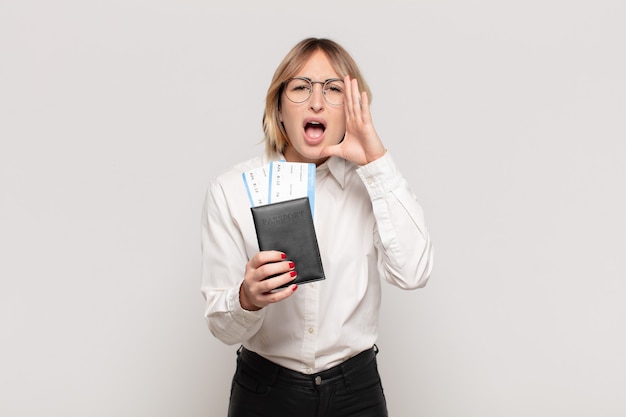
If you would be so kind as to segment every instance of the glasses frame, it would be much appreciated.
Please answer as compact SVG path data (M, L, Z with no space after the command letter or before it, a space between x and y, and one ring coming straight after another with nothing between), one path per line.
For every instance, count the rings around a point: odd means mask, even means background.
M300 104L305 102L309 100L313 94L313 90L314 84L322 84L322 91L324 99L329 105L335 106L339 106L345 104L345 99L340 103L331 103L326 96L326 88L329 83L339 81L343 85L345 90L344 80L337 78L331 78L324 81L314 81L306 77L294 77L287 80L282 83L282 88L288 100L296 104ZM300 101L296 101L290 98L287 93L286 88L287 84L294 80L299 80L306 81L310 84L309 94L306 99Z

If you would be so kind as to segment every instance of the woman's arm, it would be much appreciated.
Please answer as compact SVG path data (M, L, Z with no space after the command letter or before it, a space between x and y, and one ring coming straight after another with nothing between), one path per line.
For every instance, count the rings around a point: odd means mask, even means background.
M424 220L423 212L408 184L404 177L399 173L390 155L387 154L383 157L356 170L363 181L370 196L376 221L376 235L374 241L378 251L378 260L379 268L387 281L401 288L408 289L420 288L426 284L433 266L433 247Z
M256 333L261 326L265 310L249 311L242 308L239 297L240 288L245 272L245 267L248 261L241 232L233 220L225 196L224 191L218 182L212 182L208 188L202 211L202 234L201 238L202 258L202 282L201 291L206 301L205 316L210 330L213 335L226 344L242 343Z

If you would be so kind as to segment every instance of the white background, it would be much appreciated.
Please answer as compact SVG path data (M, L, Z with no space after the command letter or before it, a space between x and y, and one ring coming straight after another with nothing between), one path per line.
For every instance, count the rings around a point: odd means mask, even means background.
M126 417L224 417L237 347L221 345L206 329L200 292L200 210L207 182L230 165L259 153L264 95L274 70L287 51L303 37L320 36L337 40L352 53L372 86L375 126L420 199L436 248L435 269L428 287L410 293L385 285L379 360L391 416L463 417L626 416L625 187L626 127L626 4L622 1L447 1L323 2L264 1L221 5L209 1L137 0L0 0L0 416Z

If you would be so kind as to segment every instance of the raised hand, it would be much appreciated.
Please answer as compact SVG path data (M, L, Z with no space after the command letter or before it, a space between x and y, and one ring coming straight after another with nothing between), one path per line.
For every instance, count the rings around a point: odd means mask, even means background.
M364 165L373 161L383 156L386 151L373 125L369 103L369 98L366 92L359 92L358 81L347 76L344 78L345 94L344 106L346 117L346 130L344 138L342 142L336 145L328 146L322 150L320 156L324 157L333 156L337 156L350 161L358 165Z

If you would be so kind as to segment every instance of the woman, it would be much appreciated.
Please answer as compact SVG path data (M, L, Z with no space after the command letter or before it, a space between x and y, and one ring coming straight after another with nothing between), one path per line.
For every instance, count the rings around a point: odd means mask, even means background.
M239 164L210 182L207 192L202 221L203 275L202 292L206 300L206 316L211 332L224 343L241 345L231 389L229 417L249 416L387 416L386 403L376 364L379 307L381 298L381 278L403 290L425 286L431 270L433 251L420 206L383 145L372 123L369 90L357 66L346 50L332 40L311 38L300 42L290 51L276 70L267 94L263 123L267 154ZM248 198L242 180L241 173L284 158L288 162L314 163L316 167L314 222L326 280L301 285L289 284L297 275L298 267L280 251L259 251ZM286 284L285 289L271 291Z

